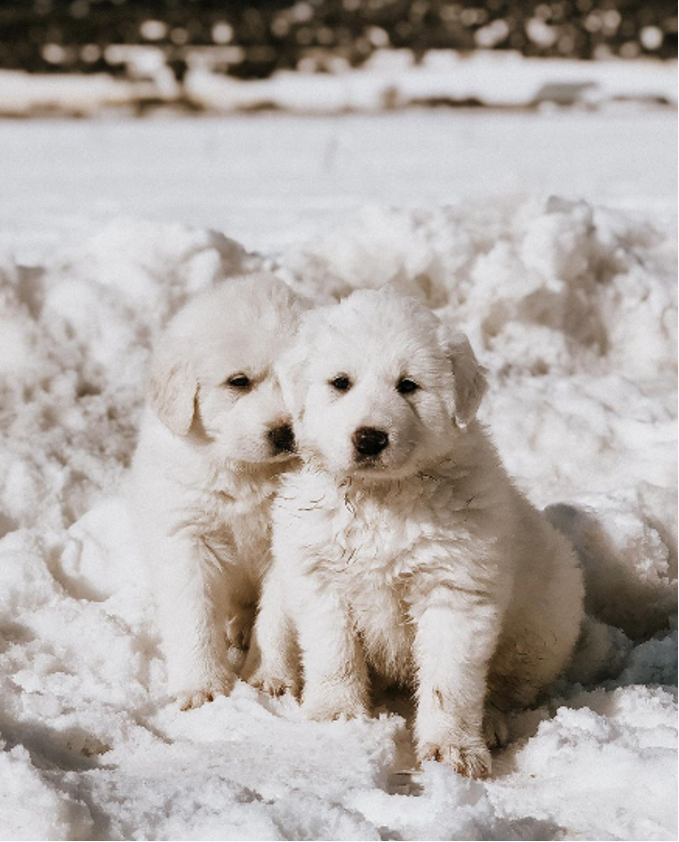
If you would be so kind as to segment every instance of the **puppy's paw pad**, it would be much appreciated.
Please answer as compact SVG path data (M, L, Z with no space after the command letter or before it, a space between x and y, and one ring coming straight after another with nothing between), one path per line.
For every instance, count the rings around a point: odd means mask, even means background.
M249 684L259 690L273 697L280 697L288 693L294 697L297 693L297 685L294 679L265 675L257 672L247 680Z
M177 698L180 708L183 711L194 709L200 707L204 704L213 701L215 696L213 692L206 690L200 690L198 691L188 692L179 694Z
M307 719L318 721L331 721L343 718L350 719L361 717L368 714L366 706L361 700L355 699L339 700L341 699L321 699L312 701L304 701L302 708Z
M182 691L177 694L177 700L182 711L185 711L198 708L207 703L215 700L219 695L228 696L232 689L236 679L232 676L225 676L208 682L203 688Z
M457 772L466 777L481 779L488 777L491 769L491 758L490 753L486 746L466 746L426 744L420 751L420 761L434 760L450 766Z

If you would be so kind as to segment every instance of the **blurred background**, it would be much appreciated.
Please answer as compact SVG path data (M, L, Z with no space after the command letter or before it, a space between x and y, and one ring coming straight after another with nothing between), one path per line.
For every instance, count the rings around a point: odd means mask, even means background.
M205 0L29 0L0 3L0 246L30 263L80 240L119 217L181 223L225 232L249 248L268 253L314 236L368 205L427 208L475 199L552 194L675 216L676 210L677 9L673 0L320 0Z
M0 113L7 115L66 113L78 116L124 107L138 114L169 108L196 111L243 111L281 108L302 111L336 111L386 109L412 105L463 106L532 106L551 101L559 105L633 99L661 104L673 103L672 90L662 81L656 65L677 58L677 7L673 0L489 0L485 3L436 0L263 0L257 2L94 0L33 0L0 4L0 71ZM639 78L631 86L615 76L628 76L631 61ZM587 62L574 75L563 59ZM321 75L329 77L320 89L308 81ZM90 78L87 85L74 82L76 76ZM535 59L549 59L536 72Z

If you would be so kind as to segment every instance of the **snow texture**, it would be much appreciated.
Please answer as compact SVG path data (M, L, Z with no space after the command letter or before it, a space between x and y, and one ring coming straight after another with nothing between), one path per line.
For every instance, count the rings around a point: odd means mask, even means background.
M675 405L676 245L667 216L554 197L505 198L502 202L474 198L445 207L409 208L367 207L308 237L258 255L219 233L176 223L117 218L25 266L9 248L0 256L0 557L0 835L6 839L676 839L676 594ZM600 619L568 676L535 708L512 716L510 746L495 755L493 779L474 783L433 762L414 773L410 702L396 695L379 700L375 718L327 723L305 722L294 700L271 700L240 682L232 695L183 713L167 698L152 605L125 503L125 485L143 398L144 371L152 338L187 296L224 278L258 267L273 268L294 287L321 301L358 287L388 284L423 298L445 318L460 322L492 375L483 412L510 472L530 497L574 543L587 574L589 607Z

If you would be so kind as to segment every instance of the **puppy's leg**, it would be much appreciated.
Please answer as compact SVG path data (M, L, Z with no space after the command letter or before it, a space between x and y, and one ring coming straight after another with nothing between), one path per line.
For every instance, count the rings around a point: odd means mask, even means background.
M488 663L495 647L498 627L497 609L493 602L482 595L451 588L441 587L427 593L425 610L416 616L415 656L418 678L416 728L419 760L435 759L453 766L459 773L472 777L485 777L490 771L490 755L483 732L484 707Z
M157 571L157 592L158 614L167 661L169 690L178 700L182 709L196 708L220 694L229 694L236 678L227 665L227 649L225 633L225 597L227 589L224 567L211 549L197 535L180 533L157 549L163 566Z
M304 673L303 709L308 718L318 720L332 720L342 716L353 717L366 713L368 709L368 674L362 647L347 606L327 588L317 587L312 577L304 577L297 588L295 617L298 633Z
M280 696L287 692L297 695L299 691L299 667L294 630L284 607L284 593L274 571L270 571L264 582L257 616L251 640L249 653L243 671L243 678L257 688L274 696Z

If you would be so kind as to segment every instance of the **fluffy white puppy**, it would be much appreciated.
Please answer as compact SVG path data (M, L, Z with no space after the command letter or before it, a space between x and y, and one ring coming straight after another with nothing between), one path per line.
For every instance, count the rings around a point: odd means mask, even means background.
M304 466L285 476L274 509L274 565L265 587L256 628L262 659L251 681L273 692L296 685L285 622L292 621L298 640L304 677L303 709L313 720L359 715L369 708L369 674L417 689L416 737L419 759L441 759L465 775L484 776L491 767L488 747L502 731L499 710L528 704L564 670L576 642L583 614L583 583L571 547L513 486L475 415L486 388L484 375L465 336L448 332L431 311L414 300L383 291L359 291L338 304L305 315L295 344L283 359L278 373L291 413Z
M132 473L132 499L138 532L151 569L157 601L159 624L167 660L169 688L184 708L195 707L230 689L235 678L227 660L228 643L242 647L247 641L262 578L270 560L270 508L281 471L293 456L294 438L273 366L296 327L302 303L283 282L271 275L259 274L229 281L198 296L173 318L157 345L152 359L148 398Z

